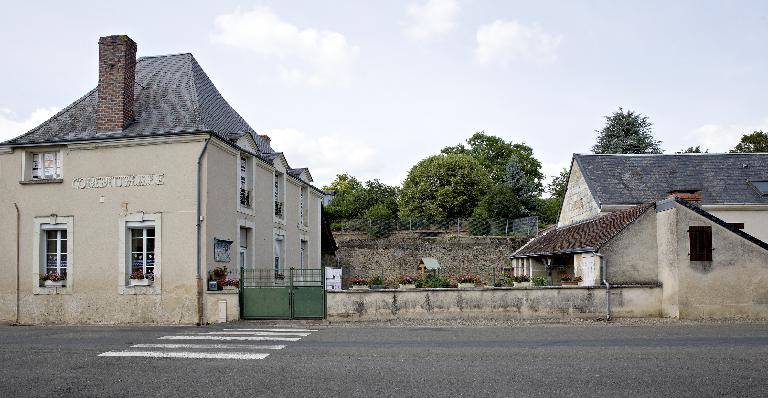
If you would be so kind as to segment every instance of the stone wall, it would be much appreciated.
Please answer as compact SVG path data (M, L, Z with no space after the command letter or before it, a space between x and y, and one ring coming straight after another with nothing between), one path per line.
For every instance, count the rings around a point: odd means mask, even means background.
M327 297L328 321L363 321L405 319L453 319L476 318L511 319L588 319L605 318L607 291L603 288L571 287L544 287L540 288L486 288L464 289L364 290L329 291ZM634 286L610 289L611 317L661 317L661 288L654 286Z
M347 287L351 278L359 276L368 278L382 274L387 284L396 285L399 277L404 274L417 274L417 266L422 257L436 257L442 266L439 274L453 276L465 273L479 274L485 283L492 285L494 278L494 270L498 276L502 269L511 267L510 255L527 242L527 238L485 237L461 237L415 238L393 237L381 239L359 239L358 235L334 233L339 248L336 253L342 269L344 287Z

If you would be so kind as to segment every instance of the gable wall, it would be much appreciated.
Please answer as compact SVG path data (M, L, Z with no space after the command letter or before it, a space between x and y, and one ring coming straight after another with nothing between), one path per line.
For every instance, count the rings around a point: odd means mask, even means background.
M600 251L604 256L607 266L607 280L612 284L652 284L658 282L657 256L658 250L656 236L656 218L654 210L649 210L605 245Z
M565 197L563 202L558 221L558 226L563 226L571 224L575 222L591 218L600 214L600 210L595 198L592 195L584 177L577 163L573 161Z

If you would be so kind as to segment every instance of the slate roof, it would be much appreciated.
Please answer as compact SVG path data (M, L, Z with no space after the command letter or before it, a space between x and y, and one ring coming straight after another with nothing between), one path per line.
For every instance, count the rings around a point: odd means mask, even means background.
M656 205L652 202L604 215L579 223L553 229L533 239L514 253L511 257L522 257L548 255L564 253L591 252L596 251L632 223Z
M641 204L666 198L669 192L677 190L700 190L702 194L702 204L728 204L735 203L768 204L768 196L761 196L747 180L768 180L768 153L756 154L685 154L663 155L574 155L574 160L580 168L594 197L600 205L611 204Z
M135 121L123 130L104 132L96 131L95 118L99 91L95 88L39 126L25 134L1 144L9 145L60 143L98 139L115 138L147 137L174 134L200 132L211 132L228 141L234 142L245 133L251 133L261 153L272 153L272 149L225 100L191 54L142 57L137 60L134 108Z

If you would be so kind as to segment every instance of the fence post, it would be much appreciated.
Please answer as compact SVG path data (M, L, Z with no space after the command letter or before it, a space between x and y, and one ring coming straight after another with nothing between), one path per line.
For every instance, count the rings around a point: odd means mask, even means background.
M508 235L509 234L508 229L509 231L509 219L506 219L505 231L505 235Z

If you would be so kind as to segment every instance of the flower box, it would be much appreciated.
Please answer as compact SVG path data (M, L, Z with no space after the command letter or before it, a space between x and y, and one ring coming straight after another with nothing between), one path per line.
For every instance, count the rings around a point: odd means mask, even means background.
M476 287L476 284L474 283L458 283L458 288L462 289L467 288L472 288Z
M53 281L49 280L45 280L44 282L44 286L47 287L61 287L65 286L65 280Z
M564 286L578 286L579 284L579 282L577 281L561 281L561 285Z
M152 280L144 278L145 279L130 279L129 282L129 286L149 286L152 284Z
M369 286L365 285L352 285L352 290L370 290Z
M416 285L414 284L399 284L399 289L415 289L416 287Z
M530 282L515 282L514 287L521 287L519 288L531 287L532 285L532 283Z
M240 287L228 285L224 285L223 288L224 291L238 291Z

